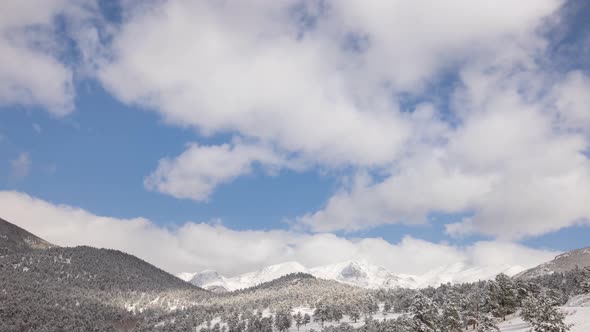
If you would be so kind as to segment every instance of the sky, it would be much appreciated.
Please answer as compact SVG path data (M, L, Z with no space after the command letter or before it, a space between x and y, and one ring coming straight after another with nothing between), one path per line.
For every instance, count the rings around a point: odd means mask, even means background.
M309 267L362 258L398 273L419 274L447 264L461 263L474 267L501 264L531 267L561 252L590 245L590 6L583 0L451 1L253 0L201 0L139 1L9 0L0 2L0 216L60 246L90 245L127 251L172 273L213 269L229 276L272 264L295 260Z

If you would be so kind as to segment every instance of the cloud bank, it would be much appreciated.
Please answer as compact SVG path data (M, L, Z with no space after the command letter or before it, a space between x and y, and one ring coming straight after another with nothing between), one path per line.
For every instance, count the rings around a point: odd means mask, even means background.
M209 145L189 143L182 154L154 161L154 172L145 176L144 187L178 198L205 201L213 199L216 187L261 169L269 173L313 168L338 178L344 173L353 177L329 197L322 208L294 218L298 227L311 234L275 232L279 236L313 239L334 231L355 231L391 223L424 224L432 212L470 216L446 225L447 234L458 237L481 233L505 242L536 236L590 221L590 160L590 80L587 69L563 65L562 48L566 48L570 58L588 51L553 39L551 32L566 30L565 0L485 1L334 1L304 0L272 1L208 1L122 2L121 21L111 22L89 0L84 7L72 7L70 2L54 0L39 6L27 1L3 1L0 28L0 73L0 104L42 105L55 116L72 112L73 78L79 69L122 102L158 113L168 125L194 129L202 137L232 137L225 142ZM79 64L68 66L59 61L63 45L57 42L55 16L64 13L73 26L67 32L79 51ZM32 26L43 33L28 34Z
M379 238L348 239L326 233L308 234L277 230L265 231L236 231L217 223L187 222L177 228L167 228L156 225L145 218L121 219L96 215L81 209L65 205L57 205L19 192L1 191L0 196L0 208L4 218L55 244L65 246L87 245L117 249L137 256L171 273L202 270L210 267L226 275L235 275L257 269L270 264L296 260L309 267L339 262L350 259L363 259L386 267L397 273L421 273L448 264L462 262L472 267L503 264L530 267L552 258L557 253L550 251L530 249L520 245L504 242L484 241L463 247L429 242L405 236L399 243L393 244Z

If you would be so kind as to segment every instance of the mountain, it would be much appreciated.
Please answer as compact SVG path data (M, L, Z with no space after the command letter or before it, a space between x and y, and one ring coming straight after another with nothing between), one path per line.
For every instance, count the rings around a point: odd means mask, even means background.
M416 277L417 283L415 288L422 288L430 286L437 286L441 284L451 283L452 284L458 283L475 282L481 280L487 280L492 279L498 274L503 273L509 276L512 276L524 270L521 266L501 265L492 265L477 267L472 267L468 266L464 263L457 263L436 268Z
M393 274L383 267L371 264L364 260L359 261L349 261L310 269L308 272L318 278L338 281L347 284L367 288L394 288L398 287L411 288L415 285L416 281L412 276L401 276Z
M260 270L248 273L232 278L225 279L229 289L235 290L233 289L247 288L255 286L278 278L289 274L301 272L306 272L307 270L304 266L296 262L284 262L286 263L277 264L268 266Z
M42 239L19 227L5 220L0 218L0 255L33 249L46 249L56 247L56 246Z
M217 292L231 291L248 288L280 277L288 274L300 272L309 274L320 279L331 280L350 285L369 289L420 288L431 286L437 286L443 283L460 283L491 279L501 272L511 276L523 270L520 266L501 265L497 266L470 267L463 263L458 263L437 268L420 275L409 275L392 273L384 267L372 264L365 260L351 260L339 263L311 268L307 268L296 262L290 262L268 266L260 270L229 278L220 275L214 271L208 270L197 273L187 273L179 274L178 277L200 287Z
M225 278L220 275L215 271L211 270L205 270L195 274L187 281L192 284L217 293L222 293L231 290L227 283Z
M553 260L544 263L515 275L515 278L525 279L529 279L558 272L565 272L573 269L577 266L581 268L590 266L590 247L587 247L566 252L557 256Z
M166 315L171 309L183 306L190 306L210 297L210 293L183 281L152 265L134 256L115 250L94 248L83 246L71 248L57 247L38 237L2 219L0 223L1 244L5 251L0 257L0 331L111 331L117 323L127 322L126 317L134 316L133 320L142 318L141 325L150 321L146 318L141 316L141 312L149 310L151 319ZM153 330L147 326L144 330Z
M304 266L296 262L286 262L269 266L259 270L230 278L223 277L216 272L211 270L206 270L196 273L182 273L176 276L194 285L219 293L253 287L260 284L274 280L289 274L301 272L306 272L307 270Z

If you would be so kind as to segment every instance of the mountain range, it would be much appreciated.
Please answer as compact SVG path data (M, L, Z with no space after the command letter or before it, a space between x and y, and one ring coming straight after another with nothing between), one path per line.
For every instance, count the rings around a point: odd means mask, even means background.
M519 266L501 265L478 267L470 267L462 263L457 263L435 269L421 275L396 274L381 266L370 263L366 260L352 260L323 266L308 268L297 262L288 262L268 266L259 270L232 277L225 277L212 270L206 270L195 273L179 273L178 277L194 285L216 292L225 292L249 288L291 273L307 273L317 278L336 281L353 286L372 289L410 288L414 289L440 285L442 283L459 283L490 279L501 273L511 276L523 271L525 269Z
M326 300L334 302L366 301L387 294L398 297L398 304L405 303L417 292L406 288L419 288L448 282L457 283L490 278L500 272L526 279L590 266L590 248L584 248L561 254L551 261L525 271L518 267L504 266L492 266L481 268L470 268L463 264L455 264L430 271L420 276L399 275L366 261L349 261L330 265L308 268L296 262L277 264L229 279L211 270L174 276L134 256L120 251L82 246L69 248L56 246L17 226L0 219L0 331L159 331L192 330L216 315L224 315L246 308L250 310L283 307L311 306ZM382 293L383 288L396 290Z

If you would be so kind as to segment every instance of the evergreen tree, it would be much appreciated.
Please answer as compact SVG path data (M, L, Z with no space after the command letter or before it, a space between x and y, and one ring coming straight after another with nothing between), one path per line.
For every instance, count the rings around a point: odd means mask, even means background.
M300 326L303 325L303 316L300 311L297 314L293 316L297 330L299 330Z
M506 319L506 315L511 314L515 312L518 304L518 294L517 289L511 278L502 273L497 275L494 281L489 283L489 293L491 301L490 303L491 307L491 313L496 317L502 318L504 320Z
M276 312L274 320L274 324L277 329L281 332L286 331L291 327L291 316L289 312L285 310L280 310Z
M586 267L581 273L580 288L583 293L590 293L590 267Z
M555 300L554 300L544 292L534 297L530 297L523 301L523 307L521 313L522 319L531 325L532 331L539 332L564 332L569 331L572 325L565 324L565 314L557 308Z
M497 327L495 322L493 318L488 314L479 314L477 321L476 328L475 332L484 332L499 331L499 328Z
M322 327L324 326L324 322L328 320L330 315L328 306L326 305L322 302L321 302L317 304L313 314L313 317L314 321L319 321Z
M441 324L442 331L447 332L461 332L463 327L463 320L459 309L457 305L453 302L449 302L443 306Z
M391 312L392 308L392 306L390 302L385 302L384 305L383 310L383 314L386 315L390 312Z
M358 305L351 305L346 307L346 313L355 324L360 318L361 316L361 311Z
M437 317L436 308L432 304L429 298L428 298L418 291L410 308L411 315L412 314L416 332L433 332L437 330Z

